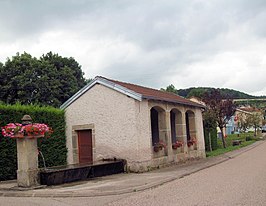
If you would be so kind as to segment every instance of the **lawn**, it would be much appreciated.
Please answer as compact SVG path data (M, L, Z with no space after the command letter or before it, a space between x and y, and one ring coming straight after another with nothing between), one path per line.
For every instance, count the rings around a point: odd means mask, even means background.
M235 134L228 135L226 138L226 143L227 147L225 148L223 148L222 140L220 139L218 139L218 149L215 150L211 152L207 151L206 154L207 157L217 156L218 155L231 151L244 147L253 143L258 140L259 140L259 138L255 138L253 133L243 133L239 135ZM234 140L240 140L243 142L238 146L232 146L232 141ZM250 137L251 140L247 141L246 142L246 137Z

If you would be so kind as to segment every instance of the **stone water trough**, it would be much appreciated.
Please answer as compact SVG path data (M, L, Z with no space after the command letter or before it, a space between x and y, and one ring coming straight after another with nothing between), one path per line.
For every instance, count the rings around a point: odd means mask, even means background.
M85 180L92 178L98 177L115 174L122 173L125 171L126 161L124 160L119 160L113 159L115 160L102 161L94 163L88 164L76 164L63 166L59 166L47 168L44 168L40 169L40 181L41 185L55 185L67 183L76 181Z

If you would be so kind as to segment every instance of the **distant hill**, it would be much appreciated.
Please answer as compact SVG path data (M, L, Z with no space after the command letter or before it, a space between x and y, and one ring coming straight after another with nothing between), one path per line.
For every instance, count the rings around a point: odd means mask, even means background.
M192 97L193 96L201 98L206 91L209 91L215 88L209 87L193 87L185 89L176 89L174 85L170 85L165 88L167 89L161 88L161 90L175 93L183 97L188 98ZM231 89L225 88L218 88L223 95L227 95L234 99L251 99L266 98L266 96L255 96L247 94L246 93Z
M205 92L210 90L214 88L208 87L196 87L198 88L193 87L192 88L182 89L176 90L176 93L181 96L188 98L193 96L198 97L202 97L202 96ZM236 99L251 99L258 98L260 97L250 95L243 92L238 91L236 90L224 88L218 88L223 95L229 95L231 98Z

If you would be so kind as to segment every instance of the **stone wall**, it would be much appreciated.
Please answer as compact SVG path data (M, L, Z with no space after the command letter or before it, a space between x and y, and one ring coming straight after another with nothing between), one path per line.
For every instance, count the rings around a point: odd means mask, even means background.
M135 104L135 100L124 95L118 92L101 85L97 84L66 108L66 121L67 125L66 132L67 137L68 159L68 164L78 163L78 154L76 142L77 135L75 133L77 128L84 129L93 129L93 160L96 161L105 158L122 158L128 160L129 162L136 159L136 155L138 152L138 137L136 121Z

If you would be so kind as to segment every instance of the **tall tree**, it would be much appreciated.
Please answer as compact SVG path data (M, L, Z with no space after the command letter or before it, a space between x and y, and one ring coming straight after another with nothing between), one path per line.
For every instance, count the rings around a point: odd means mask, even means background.
M250 125L250 120L249 115L251 114L246 114L240 113L238 116L238 127L239 127L241 131L245 133Z
M86 84L80 65L72 58L66 58L50 52L39 59L33 57L29 54L24 52L22 55L18 53L10 59L8 59L2 67L0 65L0 101L10 104L13 104L19 101L23 104L27 104L36 103L45 105L49 105L57 107L59 106Z
M211 151L214 149L212 143L213 142L214 142L211 134L213 130L216 134L214 138L215 138L216 142L214 143L216 143L215 147L217 144L217 135L216 131L217 125L217 119L215 115L210 109L206 108L206 109L203 113L203 118L204 132L206 132L205 137L207 144L208 142L207 148L210 152Z
M44 55L40 58L41 62L46 62L53 66L53 67L56 71L57 75L57 79L59 82L59 84L57 88L58 92L58 96L57 97L61 104L63 103L79 90L81 88L86 85L86 81L84 77L83 78L84 73L82 72L81 67L75 59L71 57L69 58L64 57L57 55L59 54L54 54L50 52L45 55Z
M248 121L250 125L250 126L254 127L255 131L254 132L254 136L258 135L257 134L257 129L260 125L261 126L262 121L262 117L261 114L257 113L252 113L252 114L248 116Z
M173 84L170 84L170 85L165 88L167 89L162 88L159 90L164 91L165 91L177 94L177 90Z
M211 91L205 93L203 99L203 100L208 108L215 118L217 122L217 124L221 131L222 135L222 137L223 147L226 148L225 136L223 130L230 119L234 114L236 109L236 105L234 103L232 99L227 96L221 94L219 90L215 89L212 89Z

